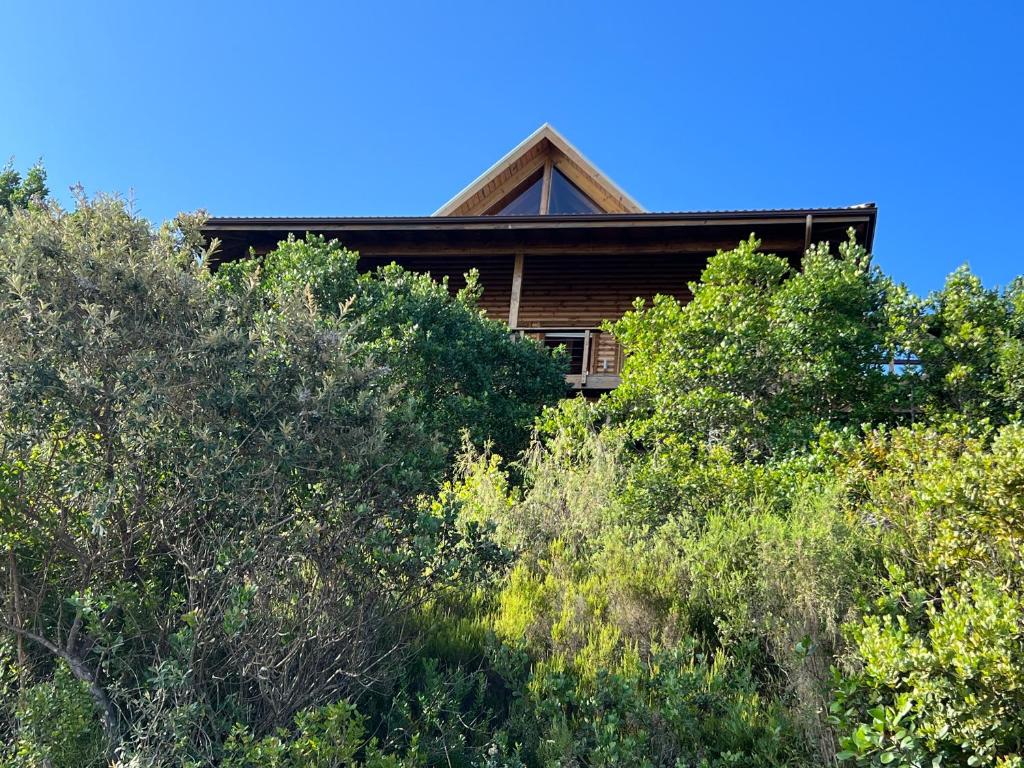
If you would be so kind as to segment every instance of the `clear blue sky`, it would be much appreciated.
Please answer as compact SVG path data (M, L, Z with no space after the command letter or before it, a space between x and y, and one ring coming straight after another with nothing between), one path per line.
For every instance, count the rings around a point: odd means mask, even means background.
M881 208L875 250L880 265L920 293L940 286L945 274L966 261L991 285L1024 273L1019 232L1024 202L1024 3L859 2L855 3L426 3L85 3L7 0L0 11L4 63L0 81L0 155L13 156L22 169L41 155L59 196L75 181L94 191L132 192L142 213L155 221L201 207L216 215L397 215L430 213L544 121L549 121L649 210L830 206L876 201Z

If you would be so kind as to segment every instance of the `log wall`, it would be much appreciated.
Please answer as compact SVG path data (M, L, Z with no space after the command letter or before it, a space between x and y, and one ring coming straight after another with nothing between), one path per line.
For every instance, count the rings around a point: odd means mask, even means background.
M518 325L525 327L564 326L595 327L605 320L617 319L630 308L637 297L649 300L659 293L672 295L684 300L690 299L687 283L698 279L705 260L669 255L590 255L586 256L527 256L524 261L524 273Z

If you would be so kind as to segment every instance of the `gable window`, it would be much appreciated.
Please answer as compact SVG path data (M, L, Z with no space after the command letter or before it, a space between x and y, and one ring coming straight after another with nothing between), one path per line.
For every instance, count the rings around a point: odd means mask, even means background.
M507 216L522 216L548 214L561 215L603 213L602 209L554 164L549 162L508 194L488 211L488 215Z
M545 123L435 212L434 216L533 216L549 214L557 216L623 213L641 213L644 209L598 169L549 124Z
M543 186L543 173L536 175L535 179L527 182L525 189L517 190L510 195L493 214L501 216L532 215L537 215L541 210Z
M601 213L601 209L584 193L563 174L557 167L553 167L551 175L549 200L547 213L552 214L578 214Z

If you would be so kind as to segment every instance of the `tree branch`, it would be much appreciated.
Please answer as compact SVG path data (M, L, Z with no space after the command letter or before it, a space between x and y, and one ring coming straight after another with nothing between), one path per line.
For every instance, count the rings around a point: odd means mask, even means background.
M101 722L107 742L108 754L112 755L119 742L118 719L116 709L103 687L98 683L96 675L89 670L84 661L79 656L61 648L45 637L0 619L0 627L13 633L17 636L36 643L65 662L76 678L87 685L95 706L101 715Z

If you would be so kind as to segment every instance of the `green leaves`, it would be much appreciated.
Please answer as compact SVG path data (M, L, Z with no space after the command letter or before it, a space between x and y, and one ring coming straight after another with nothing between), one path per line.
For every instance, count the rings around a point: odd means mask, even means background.
M844 749L854 753L861 764L905 764L990 765L1019 756L1024 697L1024 602L1020 598L1024 575L1020 554L1024 533L1017 523L1008 524L1007 514L1018 520L1024 485L1021 427L1010 425L993 438L966 438L954 428L945 433L921 429L870 435L849 460L851 488L858 489L859 503L890 559L886 573L875 581L876 598L864 607L864 616L847 624L851 671L834 691L832 709ZM880 736L870 744L862 743L866 728Z
M622 384L609 400L610 409L644 440L664 440L671 436L705 447L724 447L744 458L763 458L807 445L819 421L839 425L890 417L894 400L881 364L889 357L886 306L891 283L870 265L870 256L852 240L840 246L840 258L833 258L825 244L808 250L799 271L793 272L786 260L759 251L760 243L753 237L731 252L720 252L709 261L700 282L689 286L694 298L685 305L660 295L649 309L639 307L612 327L627 355Z
M0 290L0 539L5 545L2 578L5 632L24 649L21 672L27 684L44 683L54 663L65 664L81 684L112 760L211 764L218 759L224 731L239 719L262 734L290 723L295 712L346 697L393 675L407 645L409 615L426 596L460 579L485 578L492 553L478 537L464 538L451 513L425 513L422 498L442 470L434 424L416 412L426 402L404 392L391 367L403 361L377 344L380 338L430 338L446 315L466 317L487 335L496 332L454 299L396 273L396 285L364 297L416 322L384 322L371 334L341 306L325 307L358 285L354 256L319 244L286 245L261 286L257 267L208 275L187 232L153 231L115 199L99 198L70 213L43 206L0 216L0 271L13 289ZM544 364L548 357L518 346L509 353Z
M224 768L411 768L421 765L414 754L407 757L385 754L378 749L376 739L367 739L365 719L347 700L324 706L303 710L296 715L292 732L282 728L272 735L257 740L242 724L235 724L225 746L225 757L219 764Z
M452 297L447 284L392 264L363 275L358 272L358 255L318 236L308 235L304 240L288 239L264 257L223 265L215 276L218 284L227 294L250 290L249 297L261 307L272 308L297 291L304 294L328 329L343 324L358 342L362 361L380 366L385 384L401 392L419 423L438 440L439 451L417 458L439 477L461 446L463 429L480 449L489 443L500 454L513 457L527 444L532 423L544 406L555 403L566 391L558 359L532 340L512 341L504 324L486 318L475 305L481 289L471 273L465 288Z
M50 194L46 184L46 172L41 162L38 162L30 168L24 176L13 168L13 163L9 161L0 170L0 208L5 209L9 212L18 208L27 208L32 200L42 201Z
M614 325L629 354L622 388L598 404L575 398L535 415L564 389L557 359L479 314L475 278L460 293L394 265L361 275L356 255L319 238L289 239L267 256L206 271L209 254L187 218L156 233L113 199L100 198L67 214L49 203L0 213L0 606L0 732L15 763L222 765L230 767L484 765L806 766L1020 766L1024 704L1024 428L1015 422L1024 367L1023 283L990 292L966 271L953 276L944 292L922 304L880 275L856 243L810 249L800 271L749 241L712 259L689 305L662 296ZM919 353L927 375L884 371L887 356ZM912 390L919 410L903 413ZM532 422L536 440L521 454Z
M920 384L924 404L935 412L954 412L973 422L985 418L999 425L1023 408L1021 352L1024 341L1024 282L1019 278L1004 290L984 288L980 279L964 266L947 278L944 288L921 302L920 319L909 335L908 347L918 356L927 375Z
M86 687L72 675L65 665L59 663L51 678L21 687L8 702L14 707L20 725L15 739L0 748L0 758L5 765L20 766L50 765L54 768L100 768L107 765L101 728Z

